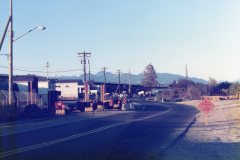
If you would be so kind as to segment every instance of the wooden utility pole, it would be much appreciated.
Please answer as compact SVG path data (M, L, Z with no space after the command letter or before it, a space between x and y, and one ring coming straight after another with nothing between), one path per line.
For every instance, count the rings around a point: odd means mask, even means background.
M186 80L190 79L188 77L188 68L186 63L185 68L185 75L186 73L185 77L186 75Z
M131 72L129 68L129 89L128 90L130 96L131 93Z
M88 58L89 71L89 78L88 76L89 80L89 85L91 80L91 75L90 64L90 60Z
M104 67L101 69L103 70L104 78L104 101L106 98L105 96L106 92L106 69L108 68Z
M118 78L118 92L120 95L121 91L121 87L120 89L121 81L121 70L117 70Z
M90 53L86 52L81 52L83 53L78 53L79 57L83 58L81 60L81 64L83 64L84 79L84 88L85 94L84 99L86 103L89 99L88 93L88 89L86 77L86 58L91 56L91 53L89 52Z
M12 90L13 80L13 15L12 0L10 0L10 27L9 34L10 32L9 37L9 81L8 92L9 90L8 97L9 95L8 100L9 101L8 104L11 105L12 103L12 96L13 98L12 94L13 88Z
M103 70L104 78L104 84L106 84L106 69L109 69L105 67L103 67L102 70Z

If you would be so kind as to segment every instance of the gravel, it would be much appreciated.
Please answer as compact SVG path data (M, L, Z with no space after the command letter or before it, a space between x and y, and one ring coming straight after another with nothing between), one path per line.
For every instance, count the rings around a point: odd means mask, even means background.
M235 160L240 159L240 105L239 101L235 100L226 100L224 101L213 101L215 107L208 115L208 126L205 125L205 114L201 112L196 116L196 120L195 122L188 131L183 138L183 139L173 146L159 155L159 159L180 160L202 159L213 160ZM186 104L196 106L201 102L199 101L190 101L186 102L180 102Z

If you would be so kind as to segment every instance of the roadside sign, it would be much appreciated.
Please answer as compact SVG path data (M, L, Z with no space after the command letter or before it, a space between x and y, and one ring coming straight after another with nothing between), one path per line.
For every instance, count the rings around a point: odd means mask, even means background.
M62 101L59 101L55 103L56 113L56 115L64 115L65 113L64 105Z
M198 108L206 114L207 114L216 106L207 98L204 99L199 103Z
M208 125L208 113L216 106L207 98L203 99L198 105L199 110L200 110L205 113L205 125Z

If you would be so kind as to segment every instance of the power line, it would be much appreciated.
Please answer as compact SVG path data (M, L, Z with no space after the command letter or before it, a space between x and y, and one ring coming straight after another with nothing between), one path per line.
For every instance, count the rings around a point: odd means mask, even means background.
M17 68L13 68L13 70L25 72L40 73L46 73L46 71L34 70L21 69ZM48 71L48 73L58 73L69 72L73 72L81 70L82 69L73 69L69 70L60 70L52 71ZM0 66L0 68L4 68L8 69L8 67L6 66Z

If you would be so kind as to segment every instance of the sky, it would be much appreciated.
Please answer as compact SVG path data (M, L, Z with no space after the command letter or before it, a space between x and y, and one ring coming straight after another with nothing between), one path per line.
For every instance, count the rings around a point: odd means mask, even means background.
M109 71L115 73L119 68L123 72L128 72L129 68L133 74L142 73L146 65L150 63L154 66L156 71L160 73L171 73L185 75L185 65L188 64L189 77L198 77L207 80L211 77L221 81L233 81L240 80L240 0L176 0L20 0L13 0L13 19L14 37L16 38L31 29L37 26L46 26L46 30L35 30L22 38L14 42L14 69L26 70L29 72L14 70L14 74L33 74L46 75L46 67L44 67L48 60L50 76L73 75L77 76L82 74L82 65L77 53L85 51L92 53L90 60L92 74L101 71L101 67L107 67ZM0 29L1 37L9 14L9 0L0 0ZM8 70L3 66L8 66L8 60L6 56L0 55L0 73L8 73ZM8 38L7 36L0 54L8 54ZM55 72L57 71L67 71L65 72Z

